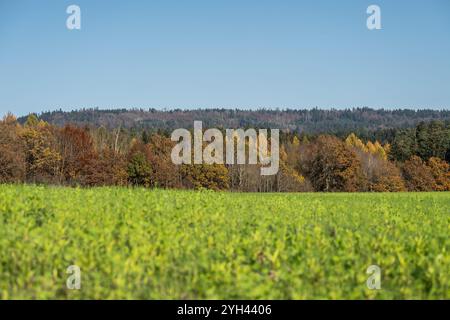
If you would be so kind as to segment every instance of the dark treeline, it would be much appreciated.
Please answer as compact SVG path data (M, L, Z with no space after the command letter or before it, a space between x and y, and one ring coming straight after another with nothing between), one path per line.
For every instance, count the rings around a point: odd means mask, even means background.
M377 140L383 143L391 143L394 133L392 129L411 128L422 122L437 120L449 123L450 119L450 110L414 110L406 109L390 110L363 108L336 110L324 110L316 109L292 110L269 110L265 109L253 110L225 109L205 109L183 110L177 109L166 111L151 109L127 109L109 110L85 109L68 112L61 111L45 112L39 115L40 119L56 126L63 126L68 123L80 126L104 127L108 129L122 128L140 130L146 129L151 132L159 130L170 132L178 128L188 128L192 126L194 120L202 121L205 127L212 128L268 128L278 129L288 132L314 134L331 134L343 139L351 133L355 133L364 140ZM21 124L25 124L26 116L18 119Z
M259 165L173 165L170 154L175 143L170 140L170 133L175 128L192 126L194 120L204 120L206 116L196 118L196 112L174 111L166 112L154 111L102 111L94 110L69 113L45 113L40 116L33 115L18 120L9 113L0 123L0 183L31 183L76 186L103 186L108 185L190 189L202 188L243 192L289 192L320 191L326 192L345 191L349 192L414 191L450 191L450 128L448 111L377 111L369 109L359 109L351 111L335 111L312 110L307 112L311 118L308 125L316 124L319 132L298 129L306 123L295 120L286 120L292 112L293 118L306 116L302 111L258 111L258 128L271 128L280 122L280 170L275 176L261 176ZM207 112L210 122L206 121L204 127L248 128L255 120L250 116L233 123L235 117L225 118L223 114L243 111L213 110ZM135 115L141 113L154 113L167 118L158 126L147 123L144 116L137 122ZM334 127L318 129L327 123L340 123L341 134L335 133ZM347 122L349 130L360 121L359 125L344 135ZM268 117L266 122L260 120L263 115ZM288 127L295 122L295 129ZM104 123L105 119L110 119L110 123ZM341 120L333 120L333 115Z

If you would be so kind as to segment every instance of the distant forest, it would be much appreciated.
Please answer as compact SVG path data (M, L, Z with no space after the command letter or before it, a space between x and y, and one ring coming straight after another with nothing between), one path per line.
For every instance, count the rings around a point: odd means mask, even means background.
M149 132L170 132L178 128L192 128L194 120L202 121L205 128L254 128L279 129L285 132L297 134L303 133L311 135L328 134L343 138L347 137L350 133L354 133L364 140L377 140L391 143L394 136L394 129L412 128L421 122L428 122L434 120L439 120L447 124L450 123L450 110L420 110L402 109L392 110L364 108L326 110L315 108L314 109L292 110L270 110L266 109L252 110L228 109L202 109L184 110L176 109L165 111L153 109L116 109L110 110L88 109L66 112L62 110L42 113L38 115L40 119L56 126L62 126L69 124L80 126L104 127L108 129L114 129L119 127L139 132L145 130ZM18 118L19 123L24 124L27 117Z
M30 183L75 186L104 186L108 185L153 187L162 188L227 190L239 192L302 192L307 191L340 192L450 191L450 111L417 110L377 110L362 108L349 110L228 110L157 111L153 110L84 110L69 112L47 112L17 119L10 113L0 121L0 183ZM275 176L260 176L260 165L227 165L221 164L173 165L170 154L175 143L170 138L172 131L178 128L192 129L194 120L202 120L204 128L232 129L245 128L280 129L280 169Z

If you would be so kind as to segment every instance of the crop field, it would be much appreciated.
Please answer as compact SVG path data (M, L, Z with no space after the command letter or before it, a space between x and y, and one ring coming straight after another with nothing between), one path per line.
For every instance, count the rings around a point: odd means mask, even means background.
M450 193L334 194L254 194L114 188L83 189L52 187L2 185L0 189L0 298L5 299L133 299L343 299L450 299ZM66 269L73 264L80 268L81 286L79 290L70 290L65 283L71 275ZM370 265L379 265L381 285L379 290L369 289L366 282L371 275L366 272Z

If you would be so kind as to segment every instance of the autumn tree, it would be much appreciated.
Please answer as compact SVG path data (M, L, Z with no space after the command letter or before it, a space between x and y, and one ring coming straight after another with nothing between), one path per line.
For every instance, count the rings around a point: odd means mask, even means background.
M450 191L450 166L447 162L436 157L432 157L428 160L427 164L435 181L433 186L433 190L438 191Z
M312 187L308 179L303 176L298 169L298 167L302 145L307 145L307 142L300 143L299 139L295 135L291 143L288 143L280 148L280 166L279 171L276 176L276 191L281 192L297 192L312 191Z
M399 168L395 166L392 162L369 155L369 157L373 157L370 170L367 170L368 186L368 190L376 192L394 192L407 191ZM365 167L366 168L363 161L363 171Z
M404 191L405 187L400 170L391 162L386 158L390 150L390 145L381 146L381 145L377 140L374 144L369 140L365 145L353 132L345 141L347 145L353 149L360 161L363 174L367 179L367 189L360 191L389 192Z
M153 134L148 140L148 145L147 159L152 169L152 175L151 177L152 185L164 188L170 188L179 187L181 183L181 178L178 167L171 161L171 152L175 143L168 138L158 134Z
M5 183L20 182L24 181L26 173L26 167L24 147L19 135L20 128L15 117L11 114L7 114L0 123L0 183Z
M229 188L229 177L227 168L221 164L194 164L190 165L181 165L180 172L182 176L184 185L195 189L199 189L203 188L215 190L225 190Z
M57 134L58 144L58 149L61 159L60 181L69 183L70 184L83 184L85 176L85 168L90 165L93 160L96 156L93 140L88 131L84 129L70 125L67 125L60 129Z
M56 183L61 169L61 155L58 149L57 136L57 129L54 127L43 121L39 121L35 115L30 115L27 120L24 127L21 131L20 135L25 147L27 174L27 181L37 183Z
M82 171L82 184L88 186L107 186L111 185L118 186L123 186L127 184L128 176L127 171L126 160L124 156L115 151L110 148L104 148L88 161Z
M367 179L363 174L361 170L361 164L355 152L344 143L336 137L323 135L318 137L315 142L311 143L302 157L301 162L301 169L308 177L316 191L323 191L327 192L340 191L348 191L346 192L358 191L366 188Z
M34 127L38 125L39 123L39 119L36 114L29 114L26 121L25 122L24 126L27 127Z
M432 171L420 157L416 156L412 156L411 159L407 160L404 164L402 170L406 185L409 191L432 191L434 186L435 182Z
M361 139L360 139L353 133L352 133L346 138L345 142L348 146L353 147L362 151L367 152L369 151L368 148Z
M346 139L345 141L348 146L352 147L357 150L377 156L382 159L387 159L387 155L390 150L390 146L391 145L387 144L383 147L379 141L375 141L375 143L371 142L373 141L368 141L366 144L353 133L351 133Z

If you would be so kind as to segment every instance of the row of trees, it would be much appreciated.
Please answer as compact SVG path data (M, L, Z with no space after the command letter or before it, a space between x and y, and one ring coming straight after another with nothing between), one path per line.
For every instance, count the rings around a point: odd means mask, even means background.
M362 140L353 133L344 139L329 135L310 136L284 135L280 146L280 168L278 174L271 176L260 176L260 165L174 165L171 160L171 152L174 144L166 134L143 131L138 134L119 127L115 129L80 127L69 125L58 127L38 119L35 115L30 115L22 126L14 116L9 113L0 123L0 183L38 183L64 185L97 186L109 185L172 188L201 188L247 192L344 191L350 192L363 191L450 191L450 164L445 160L450 142L446 127L441 123L421 123L417 128L401 131L392 145ZM412 140L408 145L402 138Z

